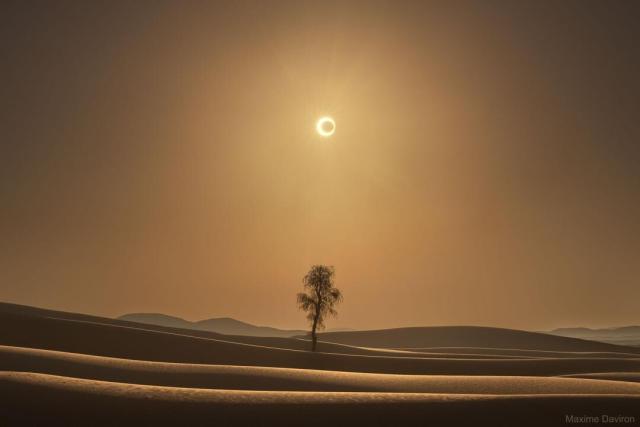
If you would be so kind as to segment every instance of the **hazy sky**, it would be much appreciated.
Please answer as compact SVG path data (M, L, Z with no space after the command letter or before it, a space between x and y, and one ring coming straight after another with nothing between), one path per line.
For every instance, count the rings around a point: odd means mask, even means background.
M603 326L640 323L640 7L632 1L491 2L325 1L185 2L54 2L2 1L0 17L0 300L109 316L135 311L163 312L191 319L224 316L281 327L305 327L305 316L295 308L295 297L307 268L316 263L334 264L345 300L330 327L374 328L410 325L472 324L534 329L576 325ZM332 139L318 138L314 128L318 116L333 115L338 126Z

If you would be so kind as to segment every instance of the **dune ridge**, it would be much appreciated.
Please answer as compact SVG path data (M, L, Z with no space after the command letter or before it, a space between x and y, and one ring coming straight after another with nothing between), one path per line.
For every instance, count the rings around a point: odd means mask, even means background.
M0 346L0 365L4 370L30 372L96 380L166 386L247 390L314 391L349 391L474 394L640 394L640 384L604 380L549 377L501 376L420 375L377 374L304 369L198 364L186 364L142 361L94 356L53 351Z
M195 337L136 328L82 321L24 316L14 316L11 322L0 322L3 344L18 347L29 347L130 359L171 362L280 367L361 372L407 374L514 375L534 376L606 371L632 371L640 369L640 360L624 358L489 359L439 358L380 356L328 353L314 353L307 351L275 348L210 338ZM19 329L8 325L20 325Z
M7 396L0 410L4 420L17 424L38 424L53 420L59 424L76 423L80 420L90 420L91 425L138 424L182 425L189 424L205 425L218 424L229 426L252 425L291 425L293 417L303 414L304 425L318 426L323 425L343 426L364 425L383 426L425 424L470 426L474 425L517 425L521 426L564 425L566 414L610 414L615 417L624 414L635 414L640 404L640 395L529 395L507 396L458 394L319 392L251 391L192 389L113 383L30 373L0 372L0 394Z
M442 347L513 348L523 350L576 351L591 351L639 353L636 348L569 337L564 337L542 333L502 328L475 326L436 326L432 327L412 327L377 330L334 332L321 333L318 338L322 341L366 347L389 348L419 348Z
M340 348L340 352L346 352L345 346L351 347L351 351L362 352L364 347L373 347L378 352L386 350L405 349L417 352L433 352L428 349L445 348L458 349L466 347L473 348L516 349L520 351L538 350L543 351L607 353L627 353L640 355L640 348L618 345L532 332L507 329L470 326L452 326L450 327L421 327L388 329L382 330L329 332L320 334L321 344L334 349ZM165 332L204 338L225 339L235 342L304 350L308 349L307 336L301 335L293 338L226 335L208 331L202 331L126 321L84 314L66 312L8 303L0 303L0 320L5 316L21 316L81 321L114 326L126 326L159 332ZM354 343L345 341L371 340L370 336L383 341L376 344ZM393 341L409 342L392 346ZM425 341L429 341L430 345L419 345ZM517 342L524 343L524 347L515 345ZM452 341L457 344L441 344ZM394 335L391 340L387 335ZM532 346L539 348L523 348Z
M610 358L636 358L640 357L640 353L617 351L613 352L591 351L561 351L539 350L527 350L511 348L456 347L428 347L426 348L397 348L396 350L419 354L427 352L430 354L455 354L460 356L465 355L488 355L512 358L544 358L567 357ZM392 350L390 349L380 349L383 350Z

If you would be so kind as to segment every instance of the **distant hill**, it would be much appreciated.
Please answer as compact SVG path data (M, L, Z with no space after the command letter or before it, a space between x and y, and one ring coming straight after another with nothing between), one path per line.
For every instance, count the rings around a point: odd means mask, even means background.
M424 349L441 347L450 348L468 347L514 349L531 350L555 350L580 352L585 351L619 351L621 347L607 343L588 341L583 339L542 333L491 327L459 326L444 326L442 327L415 327L362 331L321 333L318 337L321 341L355 346L404 349Z
M583 327L567 328L560 328L553 330L547 333L559 336L578 338L615 344L623 345L640 346L640 326L624 326L622 327L596 329L592 329Z
M556 361L551 364L566 363L574 367L570 370L557 366L548 372L554 374L590 373L597 372L594 358L627 357L640 353L640 349L572 338L507 329L463 326L445 327L402 328L385 330L323 333L319 345L327 353L345 353L351 356L330 366L315 359L299 359L299 355L289 360L290 350L308 350L307 336L302 340L294 338L224 335L210 331L155 325L142 328L140 323L75 313L64 312L0 302L0 344L133 359L175 362L231 364L236 365L256 365L256 354L266 352L260 357L262 366L283 366L301 368L348 370L363 372L414 373L414 369L403 365L412 363L400 359L429 358L429 365L452 362L437 362L443 358L454 357L456 366L469 363L469 359L510 358L515 365L497 367L486 374L503 374L507 371L514 375L540 374L540 361L536 359L534 365L520 366L522 357L575 358L575 354L565 352L590 352L579 369L571 362ZM368 366L364 359L352 358L355 354L366 356L366 361L388 357L390 352L330 344L354 342L364 346L388 348L408 347L420 349L415 352L393 352L386 368ZM415 373L461 374L459 369L430 367ZM637 367L619 365L602 368L601 372L637 372ZM537 354L538 350L567 353ZM467 372L475 372L480 366L472 365ZM160 315L164 319L177 319ZM398 363L405 367L394 367ZM497 361L489 364L502 364Z
M231 318L213 318L195 322L188 321L181 318L158 313L133 313L121 316L117 319L128 321L170 327L206 331L229 335L268 337L290 337L298 335L304 335L308 331L300 330L284 330L270 327L254 325Z
M120 320L130 321L135 322L170 327L188 329L193 329L193 323L178 317L166 315L159 313L133 313L131 314L126 314L117 318Z

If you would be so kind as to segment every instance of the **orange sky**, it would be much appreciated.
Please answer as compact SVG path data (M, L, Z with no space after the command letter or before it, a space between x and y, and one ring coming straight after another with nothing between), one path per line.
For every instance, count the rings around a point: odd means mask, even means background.
M46 5L24 2L4 6L0 31L3 56L0 159L0 300L110 316L136 311L162 312L191 319L224 316L280 327L305 327L305 315L295 309L295 295L310 264L334 264L345 299L330 327L376 328L410 325L472 324L537 329L576 325L599 326L639 323L637 302L640 297L640 188L638 110L640 64L633 5L566 1L556 6L506 2L140 2L134 4L67 2ZM324 140L315 133L315 120L325 114L336 118L335 136Z

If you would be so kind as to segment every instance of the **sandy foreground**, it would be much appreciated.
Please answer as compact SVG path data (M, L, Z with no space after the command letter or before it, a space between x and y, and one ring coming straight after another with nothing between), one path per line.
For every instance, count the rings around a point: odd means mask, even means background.
M610 417L637 423L640 418L640 395L498 395L409 393L307 392L217 390L125 384L31 373L1 372L0 377L0 393L5 398L0 414L8 424L33 423L52 425L168 425L355 425L479 425L514 426L566 425L568 417Z

